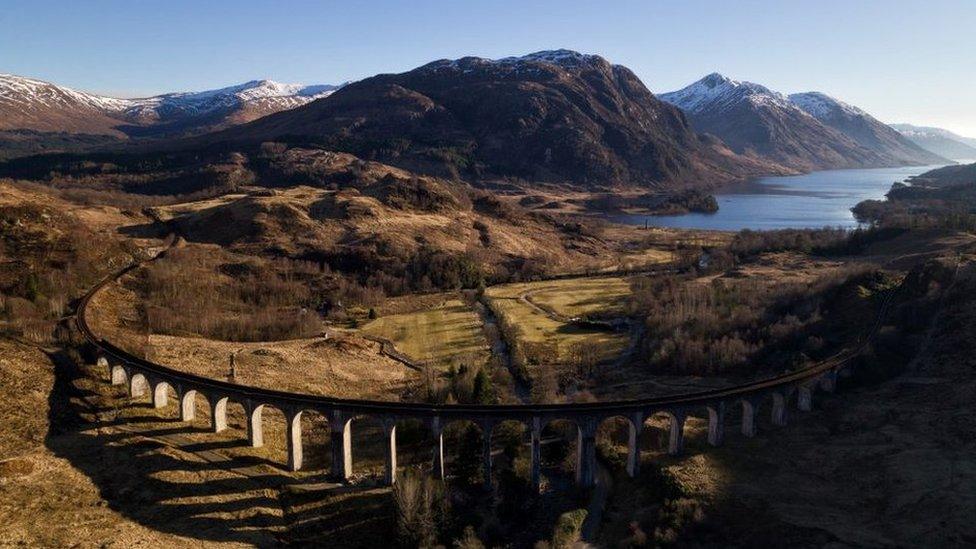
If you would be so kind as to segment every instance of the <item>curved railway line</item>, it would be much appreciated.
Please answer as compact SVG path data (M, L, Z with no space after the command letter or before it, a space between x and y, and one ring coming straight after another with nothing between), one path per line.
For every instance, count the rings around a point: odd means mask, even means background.
M228 401L241 404L246 413L247 439L253 447L263 446L263 410L268 406L282 411L285 417L289 469L297 471L303 467L301 420L303 412L314 411L326 417L330 428L333 476L342 481L352 476L352 423L363 415L378 419L387 440L385 481L395 483L397 467L396 422L417 419L428 427L433 437L432 468L435 477L444 478L444 428L453 421L472 421L482 429L484 478L490 484L492 463L491 432L502 421L517 421L527 426L531 434L531 473L533 486L540 486L542 429L552 421L567 420L575 424L577 433L576 482L583 487L593 486L596 477L596 430L605 419L623 417L629 425L627 472L636 476L640 462L639 434L646 418L662 412L670 418L668 453L675 454L682 452L685 420L693 412L707 412L709 444L722 445L726 413L735 406L742 406L741 433L747 437L756 436L756 414L762 402L772 401L772 424L786 426L792 402L802 411L810 411L816 390L833 391L838 378L878 331L894 292L886 297L873 327L855 343L828 359L810 367L727 388L707 390L662 397L588 403L484 405L463 404L431 404L334 398L240 385L191 374L135 356L95 333L87 321L88 305L99 292L143 263L138 262L102 280L80 300L75 317L77 328L96 354L99 366L105 368L113 385L126 385L131 397L150 396L155 407L166 407L171 389L177 396L181 421L194 420L196 395L203 395L210 406L212 431L219 432L227 428L226 412Z

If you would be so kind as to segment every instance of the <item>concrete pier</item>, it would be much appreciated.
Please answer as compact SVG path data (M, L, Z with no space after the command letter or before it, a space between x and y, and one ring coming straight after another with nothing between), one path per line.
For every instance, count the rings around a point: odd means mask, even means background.
M683 433L686 416L684 412L669 412L670 420L668 454L674 456L681 454L683 451Z
M578 426L576 484L582 488L589 488L593 486L595 482L596 456L596 442L595 438L596 430L596 426L593 421L586 421Z
M255 406L251 405L246 411L247 415L247 435L249 443L252 447L261 447L264 445L263 432L263 411L264 405L259 405Z
M392 420L386 420L382 423L385 436L388 442L387 453L386 451L385 475L384 479L387 485L392 485L396 482L397 466L396 429L396 423Z
M787 393L781 392L773 392L773 403L771 419L772 423L777 426L786 426L788 422L788 408L787 403L789 397Z
M224 431L227 427L227 421L226 414L227 404L229 399L226 397L218 397L211 402L211 428L212 432L217 433Z
M443 480L445 477L444 458L443 429L440 418L436 417L431 420L430 425L431 433L434 441L432 471L432 474L435 479Z
M745 399L741 401L742 409L742 416L741 433L745 436L750 438L755 436L757 431L756 428L755 417L756 405L752 402Z
M797 406L799 410L807 412L811 411L813 407L813 387L805 385L798 388L797 399Z
M193 390L189 390L184 392L180 399L180 419L184 422L189 422L195 419L196 404L195 399L197 391Z
M343 413L339 412L334 412L329 420L330 425L332 457L332 473L336 480L345 481L351 477L352 473L351 421L351 418L347 419Z
M288 459L288 466L291 471L298 471L302 468L303 462L302 432L301 429L301 412L293 412L286 417L286 435Z
M636 477L640 471L640 434L642 430L645 419L643 413L639 412L633 415L628 422L629 423L628 442L628 452L626 466L627 473L632 478Z
M531 431L531 472L530 476L531 484L535 493L538 493L541 485L541 430L542 432L541 418L535 416L532 420Z
M721 402L707 407L709 417L708 434L708 443L713 446L717 447L722 445L724 438L725 408L725 403Z

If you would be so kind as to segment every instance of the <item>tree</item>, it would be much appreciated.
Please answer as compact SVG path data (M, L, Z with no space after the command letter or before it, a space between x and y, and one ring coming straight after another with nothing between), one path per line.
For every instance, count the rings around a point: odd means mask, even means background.
M475 403L484 404L493 404L495 401L495 392L492 379L487 373L485 368L481 368L475 377L472 394L472 398Z
M454 467L457 478L461 483L473 486L478 484L481 479L481 463L483 447L483 436L479 429L473 424L468 424L462 433L458 447L458 456Z
M395 483L392 491L397 532L397 540L405 547L431 547L436 545L441 533L448 525L450 512L443 483L415 470L407 470Z

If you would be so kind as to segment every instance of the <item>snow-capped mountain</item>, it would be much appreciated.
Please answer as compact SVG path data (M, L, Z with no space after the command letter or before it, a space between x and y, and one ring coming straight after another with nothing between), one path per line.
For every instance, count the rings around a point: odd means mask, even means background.
M323 85L309 86L279 83L268 80L253 81L230 87L200 92L171 93L145 98L129 99L106 97L78 91L39 80L0 73L0 130L27 130L37 132L59 132L103 135L153 137L205 132L252 120L271 113L296 107L331 94L338 86Z
M817 92L785 95L755 83L734 80L718 73L713 73L678 91L662 94L660 98L681 108L697 130L715 135L724 140L734 151L767 159L796 170L888 166L912 164L935 164L945 160L914 145L861 109Z
M660 98L681 108L698 131L712 134L722 139L736 152L770 160L795 170L806 170L885 165L884 160L839 132L826 126L792 102L786 96L759 84L734 80L716 72L678 91L659 95Z
M957 160L976 160L976 139L962 136L945 129L932 127L916 126L909 124L892 124L891 126L911 141L923 148L946 158Z
M0 73L0 130L32 130L42 132L58 132L122 135L113 127L120 123L112 114L118 114L129 105L128 100L109 98L77 91L38 80Z
M718 73L713 73L678 91L658 95L660 98L679 107L688 114L700 114L706 112L716 112L731 111L740 107L743 102L758 107L768 107L788 109L793 108L787 97L758 84L734 80Z
M354 147L358 155L433 174L466 172L565 182L594 187L628 184L654 185L690 181L727 181L784 170L767 162L734 154L714 138L699 138L678 109L656 98L630 70L599 57L563 49L493 60L474 57L434 61L404 73L379 75L345 86L329 98L213 134L193 138L181 146L193 148L255 144L287 137L291 143L339 142Z
M893 128L879 121L861 109L819 92L806 92L789 95L789 100L822 123L842 133L864 147L877 153L891 163L932 164L946 164L946 159L919 146L908 139Z

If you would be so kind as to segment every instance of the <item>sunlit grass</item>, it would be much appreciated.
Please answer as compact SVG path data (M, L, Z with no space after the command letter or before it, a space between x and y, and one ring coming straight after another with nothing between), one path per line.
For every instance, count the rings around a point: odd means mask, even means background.
M446 365L456 358L468 356L488 357L488 344L482 331L480 317L458 299L447 301L441 306L428 310L380 317L364 325L361 329L364 334L388 339L393 342L399 351L418 361L430 362L436 365Z

